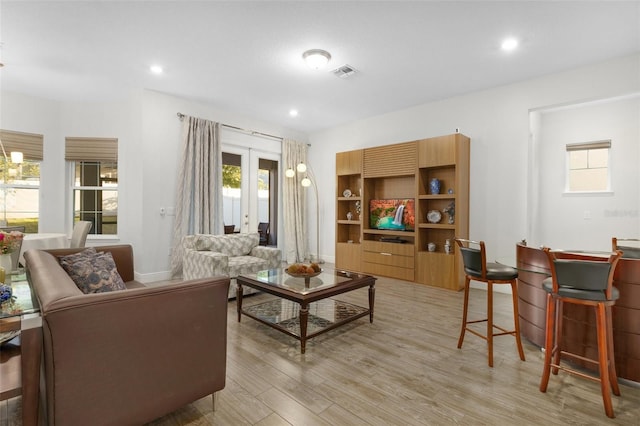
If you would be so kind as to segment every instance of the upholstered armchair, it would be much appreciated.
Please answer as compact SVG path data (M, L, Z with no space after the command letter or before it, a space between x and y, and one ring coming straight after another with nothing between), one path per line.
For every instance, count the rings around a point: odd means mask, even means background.
M238 275L256 272L261 270L277 268L281 265L282 254L279 249L272 247L259 246L259 233L216 235L202 234L185 236L182 241L183 249L183 278L188 279L195 279L221 275L231 277L231 283L229 291L229 298L236 297L236 291L235 279Z

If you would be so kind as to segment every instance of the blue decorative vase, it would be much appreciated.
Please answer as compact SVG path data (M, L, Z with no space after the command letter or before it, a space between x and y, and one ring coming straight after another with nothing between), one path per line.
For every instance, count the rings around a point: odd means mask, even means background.
M434 178L430 180L429 185L430 193L433 194L438 194L440 193L441 183L439 179L435 178Z

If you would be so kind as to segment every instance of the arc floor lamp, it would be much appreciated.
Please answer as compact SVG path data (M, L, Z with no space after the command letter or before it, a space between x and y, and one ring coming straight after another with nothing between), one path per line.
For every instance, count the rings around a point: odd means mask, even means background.
M313 187L316 200L316 237L317 249L315 259L315 263L325 263L320 257L319 223L319 202L317 186L315 177L310 166L301 162L296 166L297 173L304 174L304 176L300 183L304 188ZM296 174L292 167L285 171L285 176L288 178L294 178Z

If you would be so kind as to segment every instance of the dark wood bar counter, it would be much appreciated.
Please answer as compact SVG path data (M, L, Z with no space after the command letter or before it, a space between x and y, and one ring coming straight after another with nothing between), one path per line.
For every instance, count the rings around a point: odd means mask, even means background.
M620 297L612 310L615 358L618 377L640 383L640 259L622 259L618 263L614 279L614 286L620 291ZM519 310L521 335L540 347L544 346L546 305L546 293L542 288L542 281L550 275L548 259L541 249L528 246L518 243L516 248L517 264L519 271ZM593 309L583 306L566 304L563 313L563 332L566 350L590 358L597 358L597 339L595 329L595 314ZM576 258L589 258L577 254ZM588 364L584 364L588 369L593 367Z

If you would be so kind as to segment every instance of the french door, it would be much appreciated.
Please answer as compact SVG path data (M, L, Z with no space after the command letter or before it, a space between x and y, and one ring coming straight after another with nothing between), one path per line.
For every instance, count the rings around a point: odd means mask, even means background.
M280 152L273 152L274 147L280 149L280 143L266 145L271 151L263 150L265 144L263 139L243 134L228 132L226 136L223 132L222 156L223 170L223 215L226 232L239 232L244 233L257 232L259 223L269 223L269 245L277 245L280 220L280 180L279 176Z

